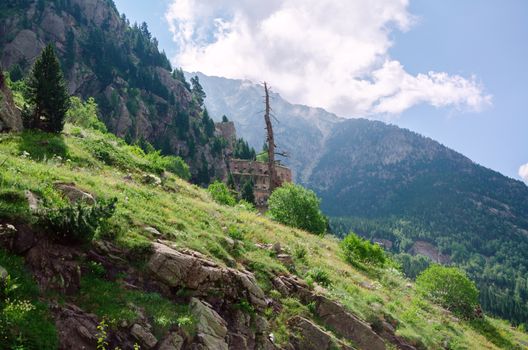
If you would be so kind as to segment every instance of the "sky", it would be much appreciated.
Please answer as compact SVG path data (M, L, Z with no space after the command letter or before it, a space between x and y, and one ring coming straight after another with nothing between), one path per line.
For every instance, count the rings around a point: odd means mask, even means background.
M274 89L290 102L322 107L343 117L363 117L382 120L418 132L462 153L478 163L514 178L528 180L528 59L528 22L524 18L528 11L528 0L448 0L438 1L416 0L221 0L115 0L116 5L131 21L146 22L175 66L188 71L199 71L211 75L270 82Z

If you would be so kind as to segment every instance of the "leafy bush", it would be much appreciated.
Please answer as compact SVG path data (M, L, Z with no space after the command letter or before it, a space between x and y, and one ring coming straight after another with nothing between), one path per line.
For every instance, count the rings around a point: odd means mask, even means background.
M268 201L269 208L268 215L274 220L286 225L305 230L312 233L319 234L324 234L327 227L327 222L326 218L322 213L320 209L320 201L314 192L298 185L287 183L273 192Z
M102 121L98 117L98 107L96 102L94 98L90 97L85 103L79 97L73 96L70 99L70 106L66 114L66 122L68 122L86 128L88 128L105 132L107 131L106 127Z
M307 278L307 282L309 283L314 281L324 287L329 287L332 283L332 282L327 272L321 269L316 267L308 271Z
M351 264L356 265L359 260L359 262L382 266L386 263L387 259L385 254L382 248L376 244L372 244L371 242L360 237L353 233L349 233L343 240L340 245L346 261Z
M236 200L230 192L228 188L224 183L219 181L216 181L209 185L207 190L210 194L214 201L220 204L231 206L233 206L236 204Z
M72 243L86 243L92 240L100 225L111 217L112 217L115 211L117 199L115 198L107 201L101 199L97 204L90 206L84 203L80 202L63 207L45 210L40 213L39 223L49 232L54 235L56 239Z
M474 282L469 279L464 272L455 267L446 267L436 264L431 266L419 275L416 281L417 290L425 297L462 317L469 318L473 318L475 314L475 310L478 305L478 299L479 293Z

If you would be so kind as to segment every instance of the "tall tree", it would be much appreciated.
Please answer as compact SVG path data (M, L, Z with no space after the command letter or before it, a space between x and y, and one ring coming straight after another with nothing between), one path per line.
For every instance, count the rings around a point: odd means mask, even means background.
M206 93L204 92L203 88L200 83L199 78L200 77L196 76L192 78L191 79L191 83L192 87L191 89L192 95L194 99L198 104L201 108L203 105L204 101L206 97Z
M27 127L36 128L49 132L60 133L63 129L65 116L69 106L69 98L59 61L52 45L48 45L37 59L32 69L28 82L27 97L28 101L32 108L29 118Z

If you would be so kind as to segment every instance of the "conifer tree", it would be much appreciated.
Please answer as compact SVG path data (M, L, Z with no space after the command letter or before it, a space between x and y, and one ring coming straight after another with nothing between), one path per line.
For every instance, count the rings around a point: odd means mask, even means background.
M249 178L244 184L241 190L241 198L246 201L253 204L255 203L254 189L254 185L253 181Z
M37 128L47 132L59 133L63 130L65 115L69 106L69 98L59 61L52 45L48 45L43 51L41 55L36 61L32 69L28 82L27 99L32 108L29 116L27 122L29 128Z

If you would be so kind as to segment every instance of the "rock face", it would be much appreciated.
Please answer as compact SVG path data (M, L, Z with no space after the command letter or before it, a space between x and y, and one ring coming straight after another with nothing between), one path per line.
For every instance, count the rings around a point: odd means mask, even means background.
M228 345L226 341L227 331L227 325L217 312L213 310L211 306L206 303L195 298L193 298L190 303L191 311L197 322L197 333L196 338L203 347L204 350L228 350Z
M337 334L353 342L359 349L370 350L382 350L386 349L383 339L367 324L352 314L342 305L324 296L311 291L305 282L294 276L289 275L287 276L279 276L274 279L273 283L276 289L284 295L289 296L297 296L304 304L313 303L315 307L315 314L320 319L323 324L333 330Z
M109 130L119 136L133 141L146 140L166 153L179 155L189 164L195 180L204 183L211 177L226 177L226 168L223 151L213 150L211 145L215 138L214 131L209 131L209 122L202 119L202 107L194 103L190 89L184 78L172 74L172 68L166 56L158 50L158 43L146 29L132 26L120 14L112 1L101 0L36 1L3 1L0 5L0 11L7 11L9 15L0 17L0 66L9 71L17 64L26 74L46 44L53 43L62 62L69 93L85 98L94 97L98 104L105 123ZM10 111L6 113L0 112L0 130L17 130L21 125L20 118Z
M96 316L91 314L86 313L75 305L68 304L64 306L54 306L52 308L59 337L59 347L61 350L74 349L96 349L97 344L97 340L96 336L98 332L97 327L99 322Z
M341 342L309 320L299 316L295 316L287 322L289 327L293 332L294 336L293 345L295 349L302 350L332 350L336 349L347 350L353 350L353 348Z
M220 293L225 299L237 302L243 299L249 301L256 309L263 309L267 304L264 293L256 283L254 276L250 273L220 266L196 252L186 250L178 251L164 244L154 243L154 252L148 263L148 269L159 281L172 288L186 288L194 297L205 297L209 295Z
M13 99L12 94L8 87L5 84L3 74L0 68L0 132L17 131L21 131L23 126L22 125L22 121L21 114L19 110L15 105Z

